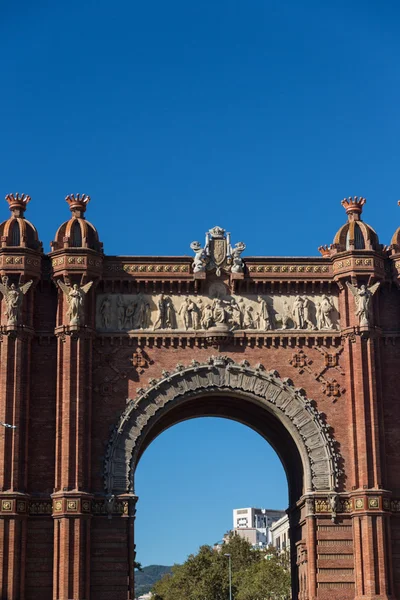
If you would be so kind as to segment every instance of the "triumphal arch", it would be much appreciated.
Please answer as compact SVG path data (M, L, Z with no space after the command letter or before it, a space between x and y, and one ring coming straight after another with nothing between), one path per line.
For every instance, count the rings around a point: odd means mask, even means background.
M382 246L375 231L361 219L364 198L348 198L341 202L348 217L330 245L319 248L322 256L305 258L250 257L251 241L246 246L217 225L207 232L205 242L183 240L183 254L191 250L191 256L173 257L110 256L104 253L97 229L84 218L89 197L71 194L66 200L73 215L57 229L49 254L43 252L36 228L25 217L29 196L14 194L6 196L12 216L0 225L1 313L0 444L0 599L10 600L134 600L134 529L136 505L134 474L140 457L155 437L170 426L188 418L211 415L235 419L259 432L278 452L288 477L294 600L379 600L400 598L400 407L399 392L400 350L400 228L394 234L390 245Z

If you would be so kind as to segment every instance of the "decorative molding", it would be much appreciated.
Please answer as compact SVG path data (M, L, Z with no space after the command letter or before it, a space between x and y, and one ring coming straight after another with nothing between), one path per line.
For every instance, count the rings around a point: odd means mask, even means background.
M248 267L249 273L308 273L306 274L315 273L329 273L331 269L331 265L314 265L310 264L306 265L298 265L288 264L276 265L278 264L270 265L260 265L262 264L255 265L253 264Z
M142 264L112 263L110 264L106 264L106 271L117 272L123 271L127 273L185 273L190 274L190 264Z
M323 416L315 407L313 402L307 399L303 390L295 388L292 381L288 379L281 379L276 371L266 372L262 364L252 368L246 360L237 365L232 359L222 356L211 356L205 364L193 360L190 366L177 365L173 373L165 372L159 380L151 380L149 388L138 390L138 397L134 400L129 400L126 408L113 431L107 447L105 463L105 488L110 495L133 491L133 477L140 448L145 433L160 416L177 404L198 395L224 391L260 399L281 422L295 440L302 456L306 489L334 491L337 487L341 473L340 464L341 458Z

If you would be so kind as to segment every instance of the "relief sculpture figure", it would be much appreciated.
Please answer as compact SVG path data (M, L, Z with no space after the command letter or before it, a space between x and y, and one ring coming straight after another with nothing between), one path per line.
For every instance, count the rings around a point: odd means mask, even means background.
M295 329L302 329L304 325L304 311L303 298L300 296L296 296L293 306L293 311L292 309L293 316L293 320Z
M369 287L363 284L359 287L354 286L350 282L346 282L348 287L355 299L356 309L355 313L358 317L360 326L366 326L370 325L372 318L372 310L371 299L379 287L380 281Z
M224 305L224 301L218 298L214 298L212 306L213 314L213 320L216 325L225 324L227 320L227 314L226 309Z
M290 323L294 321L294 317L292 313L291 309L287 301L285 299L283 302L283 308L282 313L276 315L276 319L281 322L281 328L285 330L286 329L288 329Z
M20 321L23 296L27 293L33 282L32 280L18 287L14 284L8 285L8 277L3 277L0 286L0 290L5 298L6 308L5 314L7 317L7 325L17 325Z
M136 307L134 300L127 305L127 306L125 310L125 316L124 329L128 329L130 330L134 328L134 318Z
M325 294L322 298L321 302L317 304L317 312L316 310L317 318L317 323L318 329L335 329L335 326L332 320L332 314L335 309L331 299Z
M303 300L303 317L304 325L305 325L307 329L313 330L316 328L315 325L313 318L313 314L312 310L313 308L311 300L309 298L305 297Z
M117 297L117 322L118 330L121 330L120 331L124 328L125 320L125 306L122 298L119 294Z
M191 323L189 308L190 301L188 297L186 297L183 302L178 312L178 314L182 317L183 323L185 330L188 330Z
M89 282L80 288L76 283L71 287L58 280L57 282L60 288L63 292L69 305L67 313L67 317L69 317L70 323L68 324L78 326L84 324L85 317L84 312L84 304L86 295L93 283L93 281Z
M268 330L272 329L272 325L268 306L266 301L260 296L258 295L257 300L259 304L259 310L256 318L258 325L259 330Z
M256 322L253 307L249 305L246 305L244 314L243 319L243 328L246 329L255 329L256 327Z
M189 301L188 310L190 318L190 322L193 329L195 330L199 329L200 325L200 320L199 309L195 302L192 300Z
M134 320L134 325L135 329L139 329L144 330L150 328L150 320L151 314L149 302L140 294L137 300L135 315Z
M242 329L243 327L243 319L241 307L238 304L235 299L231 299L230 307L228 307L230 311L230 321L232 329Z
M212 326L213 322L213 310L212 306L208 303L204 305L201 316L201 327L206 330L210 328Z
M100 307L100 312L101 324L103 328L108 329L111 327L112 311L112 307L111 300L109 296L106 296L103 300Z
M175 328L176 321L175 314L175 309L172 300L168 296L164 296L162 293L157 304L158 311L156 320L153 329L171 329Z

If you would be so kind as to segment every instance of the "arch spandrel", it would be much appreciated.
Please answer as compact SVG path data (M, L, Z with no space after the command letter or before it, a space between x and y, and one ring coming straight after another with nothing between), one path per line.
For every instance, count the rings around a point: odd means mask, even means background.
M119 494L133 491L134 472L141 455L152 438L164 429L159 425L169 412L197 399L196 412L186 414L185 418L192 416L201 416L200 398L220 395L240 399L242 410L249 406L248 402L263 408L265 413L276 419L293 441L300 457L303 470L303 492L337 491L340 472L338 454L328 426L311 401L307 399L304 390L295 388L291 379L281 379L276 371L266 371L262 365L252 367L246 360L239 364L226 357L211 357L205 364L194 361L188 366L178 365L173 372L163 371L161 379L149 381L150 387L145 390L139 388L137 400L129 400L126 408L113 432L108 445L105 463L105 486L108 494ZM257 430L256 426L250 424L243 415L240 419L229 412L223 416L239 419ZM169 427L183 418L175 418L168 425ZM278 441L274 446L280 455Z

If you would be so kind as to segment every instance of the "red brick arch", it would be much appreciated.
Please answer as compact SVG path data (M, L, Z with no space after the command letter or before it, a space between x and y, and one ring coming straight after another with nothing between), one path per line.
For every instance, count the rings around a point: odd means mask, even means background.
M258 425L254 407L262 408L270 417L278 421L278 429L272 439L273 443L283 460L289 480L298 479L299 473L290 473L292 460L284 446L291 437L291 453L297 452L301 466L303 482L297 488L300 494L312 491L333 492L337 490L340 473L339 456L328 427L322 416L305 396L304 390L296 389L291 379L282 380L276 371L267 372L261 364L253 368L245 361L238 365L231 359L220 357L211 357L204 365L194 361L188 366L180 365L172 372L164 372L158 380L152 380L147 390L141 390L136 400L130 400L113 432L108 446L105 464L105 486L108 494L115 495L134 491L133 479L137 463L144 450L159 432L179 420L203 414L222 413L229 418L238 419L256 429L267 438L269 432ZM242 408L241 419L237 414L236 404L230 400L221 408L220 396L238 398ZM192 408L182 414L182 407L191 401ZM204 397L212 398L206 403ZM175 416L168 417L173 411Z

